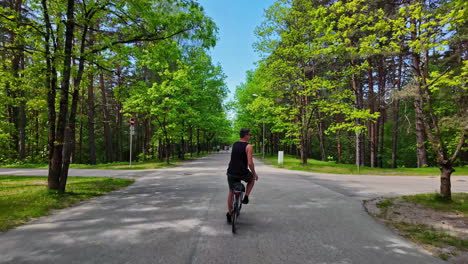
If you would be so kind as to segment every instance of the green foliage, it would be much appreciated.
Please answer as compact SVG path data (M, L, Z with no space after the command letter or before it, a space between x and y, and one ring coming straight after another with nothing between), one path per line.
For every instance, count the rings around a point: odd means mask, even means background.
M356 158L356 136L361 139L365 165L370 163L369 139L375 146L378 166L387 167L393 166L392 155L393 134L397 132L396 165L400 167L414 167L417 163L415 132L415 101L422 97L422 111L427 137L426 145L430 167L442 162L440 156L454 155L461 144L462 134L467 134L467 80L466 45L462 44L466 36L466 2L455 0L431 4L424 2L412 2L392 3L384 1L372 2L360 0L344 1L277 0L265 13L265 20L255 31L258 38L255 47L262 57L256 69L248 73L246 82L237 88L235 105L237 112L235 127L253 127L256 134L260 134L261 124L265 120L268 138L274 141L266 144L272 151L286 148L290 154L301 152L301 156L323 158L331 155L336 160L340 157L344 163L353 163ZM392 116L399 113L398 127L394 130ZM371 127L375 123L377 137L372 142ZM394 99L400 101L399 108L395 109ZM340 154L336 148L341 143Z
M142 53L138 54L139 65L148 65L148 69L152 70L153 77L147 81L136 82L134 86L127 90L119 89L119 95L127 112L133 112L154 120L153 124L160 128L155 135L155 139L163 136L167 140L177 140L181 138L188 138L188 127L192 130L201 129L214 135L213 141L226 142L230 134L230 129L222 102L226 95L225 77L220 67L212 65L211 60L202 48L191 48L185 53L172 42L169 46L159 47L151 45ZM159 57L162 53L166 56ZM157 50L161 47L161 53Z
M226 95L225 77L220 66L213 65L207 51L216 44L217 27L212 19L206 16L201 6L194 0L159 1L153 0L116 0L108 1L94 0L75 3L74 20L75 24L72 57L71 80L62 80L64 71L65 21L67 3L63 1L44 1L34 0L22 2L21 14L4 5L0 6L0 41L4 43L0 49L0 108L0 117L3 121L0 125L0 162L15 162L18 158L17 150L20 141L17 136L21 126L16 117L16 111L23 105L26 113L26 145L29 152L23 162L45 162L48 158L47 147L49 118L47 113L54 110L58 115L60 96L59 83L70 81L72 89L80 90L76 126L80 130L75 149L80 151L75 161L89 160L88 129L90 122L95 123L94 136L98 161L104 161L104 128L102 121L108 122L113 134L113 148L128 152L128 147L122 147L122 137L128 138L128 132L122 130L121 115L136 117L141 125L148 122L151 129L145 131L144 140L152 139L153 150L157 148L159 138L165 133L170 145L193 136L197 130L202 130L206 135L199 144L209 141L218 143L227 142L231 130L223 102ZM49 85L56 86L49 89L56 91L55 105L48 108L47 102ZM88 106L87 90L90 85L94 86L94 106ZM105 105L103 101L99 78L101 71L104 75L103 86L108 99ZM80 59L84 60L83 77L79 87L74 87L79 76ZM14 63L16 57L24 58L24 63L19 70L15 70ZM89 107L93 107L95 112L93 121L87 116ZM48 82L47 76L59 78L56 83ZM104 107L111 113L103 121ZM51 21L50 29L46 22L46 12ZM51 33L51 38L46 40L46 33ZM135 144L144 139L136 137ZM49 45L50 57L45 53Z

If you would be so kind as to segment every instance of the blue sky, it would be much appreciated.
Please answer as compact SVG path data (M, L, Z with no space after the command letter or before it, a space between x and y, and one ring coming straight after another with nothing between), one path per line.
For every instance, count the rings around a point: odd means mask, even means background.
M230 92L227 100L232 100L236 88L240 83L245 82L246 71L256 68L254 64L259 58L258 54L254 51L252 44L257 40L254 34L254 30L263 20L264 10L274 3L274 0L236 0L232 1L224 0L197 0L204 8L206 15L212 18L218 27L218 41L216 47L210 51L214 64L220 63L227 77L226 83Z

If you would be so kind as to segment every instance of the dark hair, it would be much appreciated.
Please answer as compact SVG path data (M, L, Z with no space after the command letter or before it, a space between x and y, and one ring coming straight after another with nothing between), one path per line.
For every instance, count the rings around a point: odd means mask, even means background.
M248 128L243 128L241 129L239 135L240 133L240 138L246 137L244 136L249 133L250 133L250 129Z

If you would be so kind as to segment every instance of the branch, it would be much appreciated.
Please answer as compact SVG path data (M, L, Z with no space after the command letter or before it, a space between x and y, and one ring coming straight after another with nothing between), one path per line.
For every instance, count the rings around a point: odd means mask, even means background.
M92 64L97 66L99 69L104 70L111 73L117 73L114 70L108 69L94 61L94 60L90 61L87 61L91 63L92 63Z
M126 13L121 10L118 9L115 4L109 3L109 6L112 6L116 8L115 11L115 12L110 9L109 8L110 14L113 14L118 17L121 21L123 23L127 25L129 25L128 20L129 20L134 23L138 25L141 25L135 19ZM125 17L127 18L129 19L125 19ZM121 13L121 14L119 13L120 11Z
M37 51L36 52L39 50L31 50L23 48L17 47L10 47L2 46L4 47L0 47L0 51L5 50L18 50L31 54L33 54L33 51Z
M176 32L166 36L158 37L151 35L144 35L136 36L136 37L125 40L123 40L115 41L107 45L91 50L90 53L95 53L106 50L107 49L115 45L120 44L124 44L140 42L145 41L155 41L168 39L179 34L186 32L193 29L193 27L189 28L187 28Z
M447 74L450 69L450 68L449 66L446 70L435 79L430 83L425 86L426 90L427 89L431 86L435 84L440 78L446 74Z
M39 33L43 35L45 35L45 32L44 32L31 23L26 23L19 21L14 20L16 19L12 19L2 14L0 14L0 18L1 17L12 22L17 23L21 25L25 25L29 26L34 29Z
M465 130L460 138L459 142L458 143L457 148L453 155L450 159L450 163L453 163L461 150L461 149L465 142L465 138L467 133L467 131Z

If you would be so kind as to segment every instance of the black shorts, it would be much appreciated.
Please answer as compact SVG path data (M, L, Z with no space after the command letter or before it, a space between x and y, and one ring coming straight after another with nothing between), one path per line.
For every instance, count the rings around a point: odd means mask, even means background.
M247 174L243 175L236 175L227 173L227 178L230 191L231 190L233 189L233 185L236 183L241 183L239 182L243 181L248 183L253 180L253 174L249 171Z

